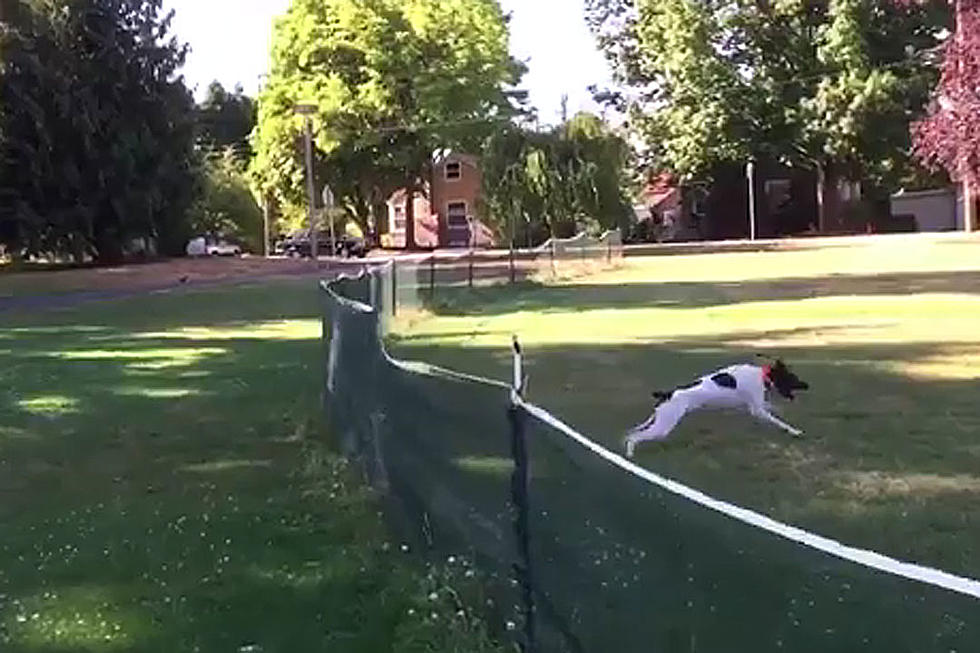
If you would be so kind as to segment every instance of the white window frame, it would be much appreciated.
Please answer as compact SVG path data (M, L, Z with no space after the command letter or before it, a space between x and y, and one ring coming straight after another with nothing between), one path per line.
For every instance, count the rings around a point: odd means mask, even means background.
M443 177L448 182L457 182L463 179L463 162L456 160L445 161L443 168ZM458 175L454 177L450 177L450 166L455 166L458 171Z
M393 205L392 209L392 213L391 233L396 234L405 233L406 217L406 205L403 203ZM402 226L398 228L399 211L401 211Z
M466 226L469 227L470 218L469 217L468 205L466 201L462 199L457 199L448 201L446 202L446 221L447 229L456 226L464 226L462 225L454 225L449 222L450 214L450 206L455 205L462 205L463 209L463 215L466 220Z

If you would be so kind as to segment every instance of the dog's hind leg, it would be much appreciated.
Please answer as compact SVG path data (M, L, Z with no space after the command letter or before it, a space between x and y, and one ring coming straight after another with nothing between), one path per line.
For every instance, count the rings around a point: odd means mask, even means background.
M757 418L771 423L795 436L802 436L802 431L786 423L775 416L763 406L753 405L750 408L751 414Z
M650 418L630 431L625 440L627 457L632 457L636 445L642 442L666 439L679 421L686 414L687 410L683 404L669 402L659 405Z

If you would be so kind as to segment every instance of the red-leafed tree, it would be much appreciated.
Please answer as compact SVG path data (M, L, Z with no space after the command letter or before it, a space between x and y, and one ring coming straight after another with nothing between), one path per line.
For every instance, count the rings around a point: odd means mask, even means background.
M955 16L955 28L945 48L940 80L927 116L912 125L914 152L923 163L934 168L944 168L952 178L964 184L967 198L980 187L980 0L952 0ZM968 216L972 216L973 210L968 210ZM968 219L967 228L973 228Z

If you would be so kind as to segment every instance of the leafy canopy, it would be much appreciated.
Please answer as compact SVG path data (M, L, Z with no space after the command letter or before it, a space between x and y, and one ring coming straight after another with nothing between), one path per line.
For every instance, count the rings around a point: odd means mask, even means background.
M794 164L835 168L843 176L869 175L886 181L896 179L905 168L909 148L908 125L926 99L936 73L929 55L938 44L949 17L934 4L901 8L884 0L587 0L590 23L623 84L630 89L631 102L613 94L611 100L631 109L632 124L648 145L651 160L688 178L708 173L717 163L742 161L751 156L766 156Z
M0 82L0 241L12 252L33 255L70 255L78 259L93 256L102 261L117 261L132 238L154 237L165 254L181 252L188 234L187 211L197 189L197 168L194 147L193 101L178 74L187 50L170 35L170 15L162 13L161 0L24 0L8 8L0 38L2 53Z
M519 80L524 68L510 57L506 20L496 0L293 0L287 13L276 23L270 77L260 96L258 125L254 138L256 157L251 168L259 186L285 206L304 203L304 173L301 140L304 119L293 111L298 103L315 105L313 123L319 185L329 180L339 201L364 228L372 210L400 186L421 187L435 151L444 148L475 149L487 135L494 120L504 120L514 113L508 89Z

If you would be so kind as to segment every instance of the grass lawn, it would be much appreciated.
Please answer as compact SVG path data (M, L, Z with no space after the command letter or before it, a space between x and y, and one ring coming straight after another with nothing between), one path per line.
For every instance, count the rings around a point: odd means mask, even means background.
M386 539L376 503L325 445L319 422L321 344L317 292L311 279L196 292L185 291L43 313L0 316L0 651L46 653L130 651L283 651L492 651L480 623L461 611L448 590L464 569L424 569Z
M750 360L754 352L779 353L812 386L796 403L776 402L786 420L807 432L801 440L740 414L702 413L687 417L667 442L640 446L638 463L728 500L851 544L973 577L980 575L980 243L958 239L896 238L794 252L710 254L627 259L621 269L556 286L533 285L444 292L435 314L409 325L393 337L396 354L505 379L510 378L510 334L519 333L526 350L531 399L593 437L620 451L624 431L650 414L650 390L669 389L720 366Z

